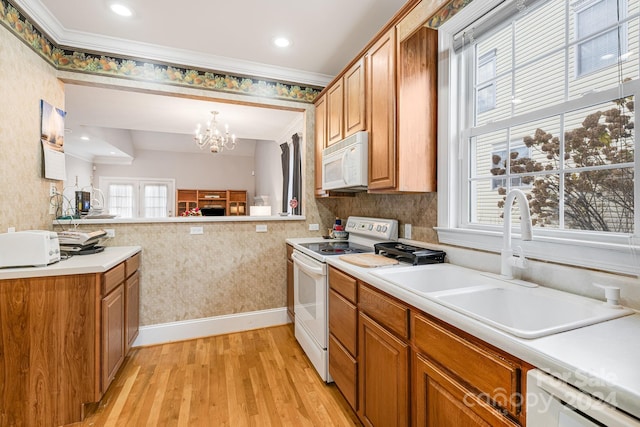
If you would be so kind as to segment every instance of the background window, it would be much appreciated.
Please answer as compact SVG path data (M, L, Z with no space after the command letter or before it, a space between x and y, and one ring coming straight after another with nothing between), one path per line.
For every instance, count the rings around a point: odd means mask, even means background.
M576 35L579 40L587 39L584 41L580 41L577 46L577 72L579 76L616 64L619 57L627 51L626 42L618 46L618 15L626 10L626 0L591 0L574 3L575 13ZM616 7L620 1L620 8ZM626 32L621 31L621 36Z
M120 218L163 218L172 216L174 205L175 184L173 179L157 179L151 180L147 179L100 177L100 187L105 189L107 204L106 208L110 214L116 215Z

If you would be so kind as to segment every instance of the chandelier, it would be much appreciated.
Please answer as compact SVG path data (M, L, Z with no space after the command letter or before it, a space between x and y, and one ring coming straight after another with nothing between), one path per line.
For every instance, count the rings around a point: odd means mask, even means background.
M220 114L216 111L211 111L212 119L207 124L207 128L202 133L200 123L197 126L194 139L201 150L208 146L212 153L216 153L221 152L225 149L230 150L234 150L236 143L236 136L229 133L228 125L225 125L225 130L222 134L218 129L217 115Z

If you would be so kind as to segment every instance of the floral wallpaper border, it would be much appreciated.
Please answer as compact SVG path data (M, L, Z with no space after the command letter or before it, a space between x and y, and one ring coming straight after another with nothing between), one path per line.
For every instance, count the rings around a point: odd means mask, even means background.
M312 103L323 88L302 86L274 81L262 80L250 77L225 74L210 70L200 70L127 58L113 57L80 51L63 49L53 44L46 35L33 25L25 15L8 0L0 0L0 23L56 68L60 70L113 76L131 79L184 86L264 97ZM473 0L450 0L431 17L427 25L435 29Z

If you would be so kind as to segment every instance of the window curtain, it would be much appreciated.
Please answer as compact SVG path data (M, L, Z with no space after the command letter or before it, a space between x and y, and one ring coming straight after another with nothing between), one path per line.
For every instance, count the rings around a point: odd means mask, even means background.
M282 212L288 212L294 215L301 215L302 177L301 152L300 141L300 137L297 133L293 135L290 143L284 143L280 145L282 151L281 155L283 179L282 200Z
M292 136L293 155L292 188L292 198L297 199L297 204L292 210L292 215L301 215L301 204L302 188L301 165L301 157L300 138L297 133Z
M282 151L281 155L282 167L283 180L282 195L282 207L281 212L285 213L289 211L289 186L290 164L290 151L288 143L284 143L280 145Z

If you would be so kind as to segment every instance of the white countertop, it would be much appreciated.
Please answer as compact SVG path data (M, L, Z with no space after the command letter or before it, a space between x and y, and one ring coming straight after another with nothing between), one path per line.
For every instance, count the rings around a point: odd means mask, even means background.
M399 287L370 274L371 268L363 268L340 260L337 256L326 258L328 264L334 266L419 309L487 342L540 369L560 378L584 391L600 397L640 419L640 313L536 339L521 339L473 319L426 298Z
M104 251L96 254L80 255L76 255L47 266L40 267L0 268L0 280L9 279L40 277L79 274L85 274L105 272L141 250L141 246L123 246L119 247L106 247Z

